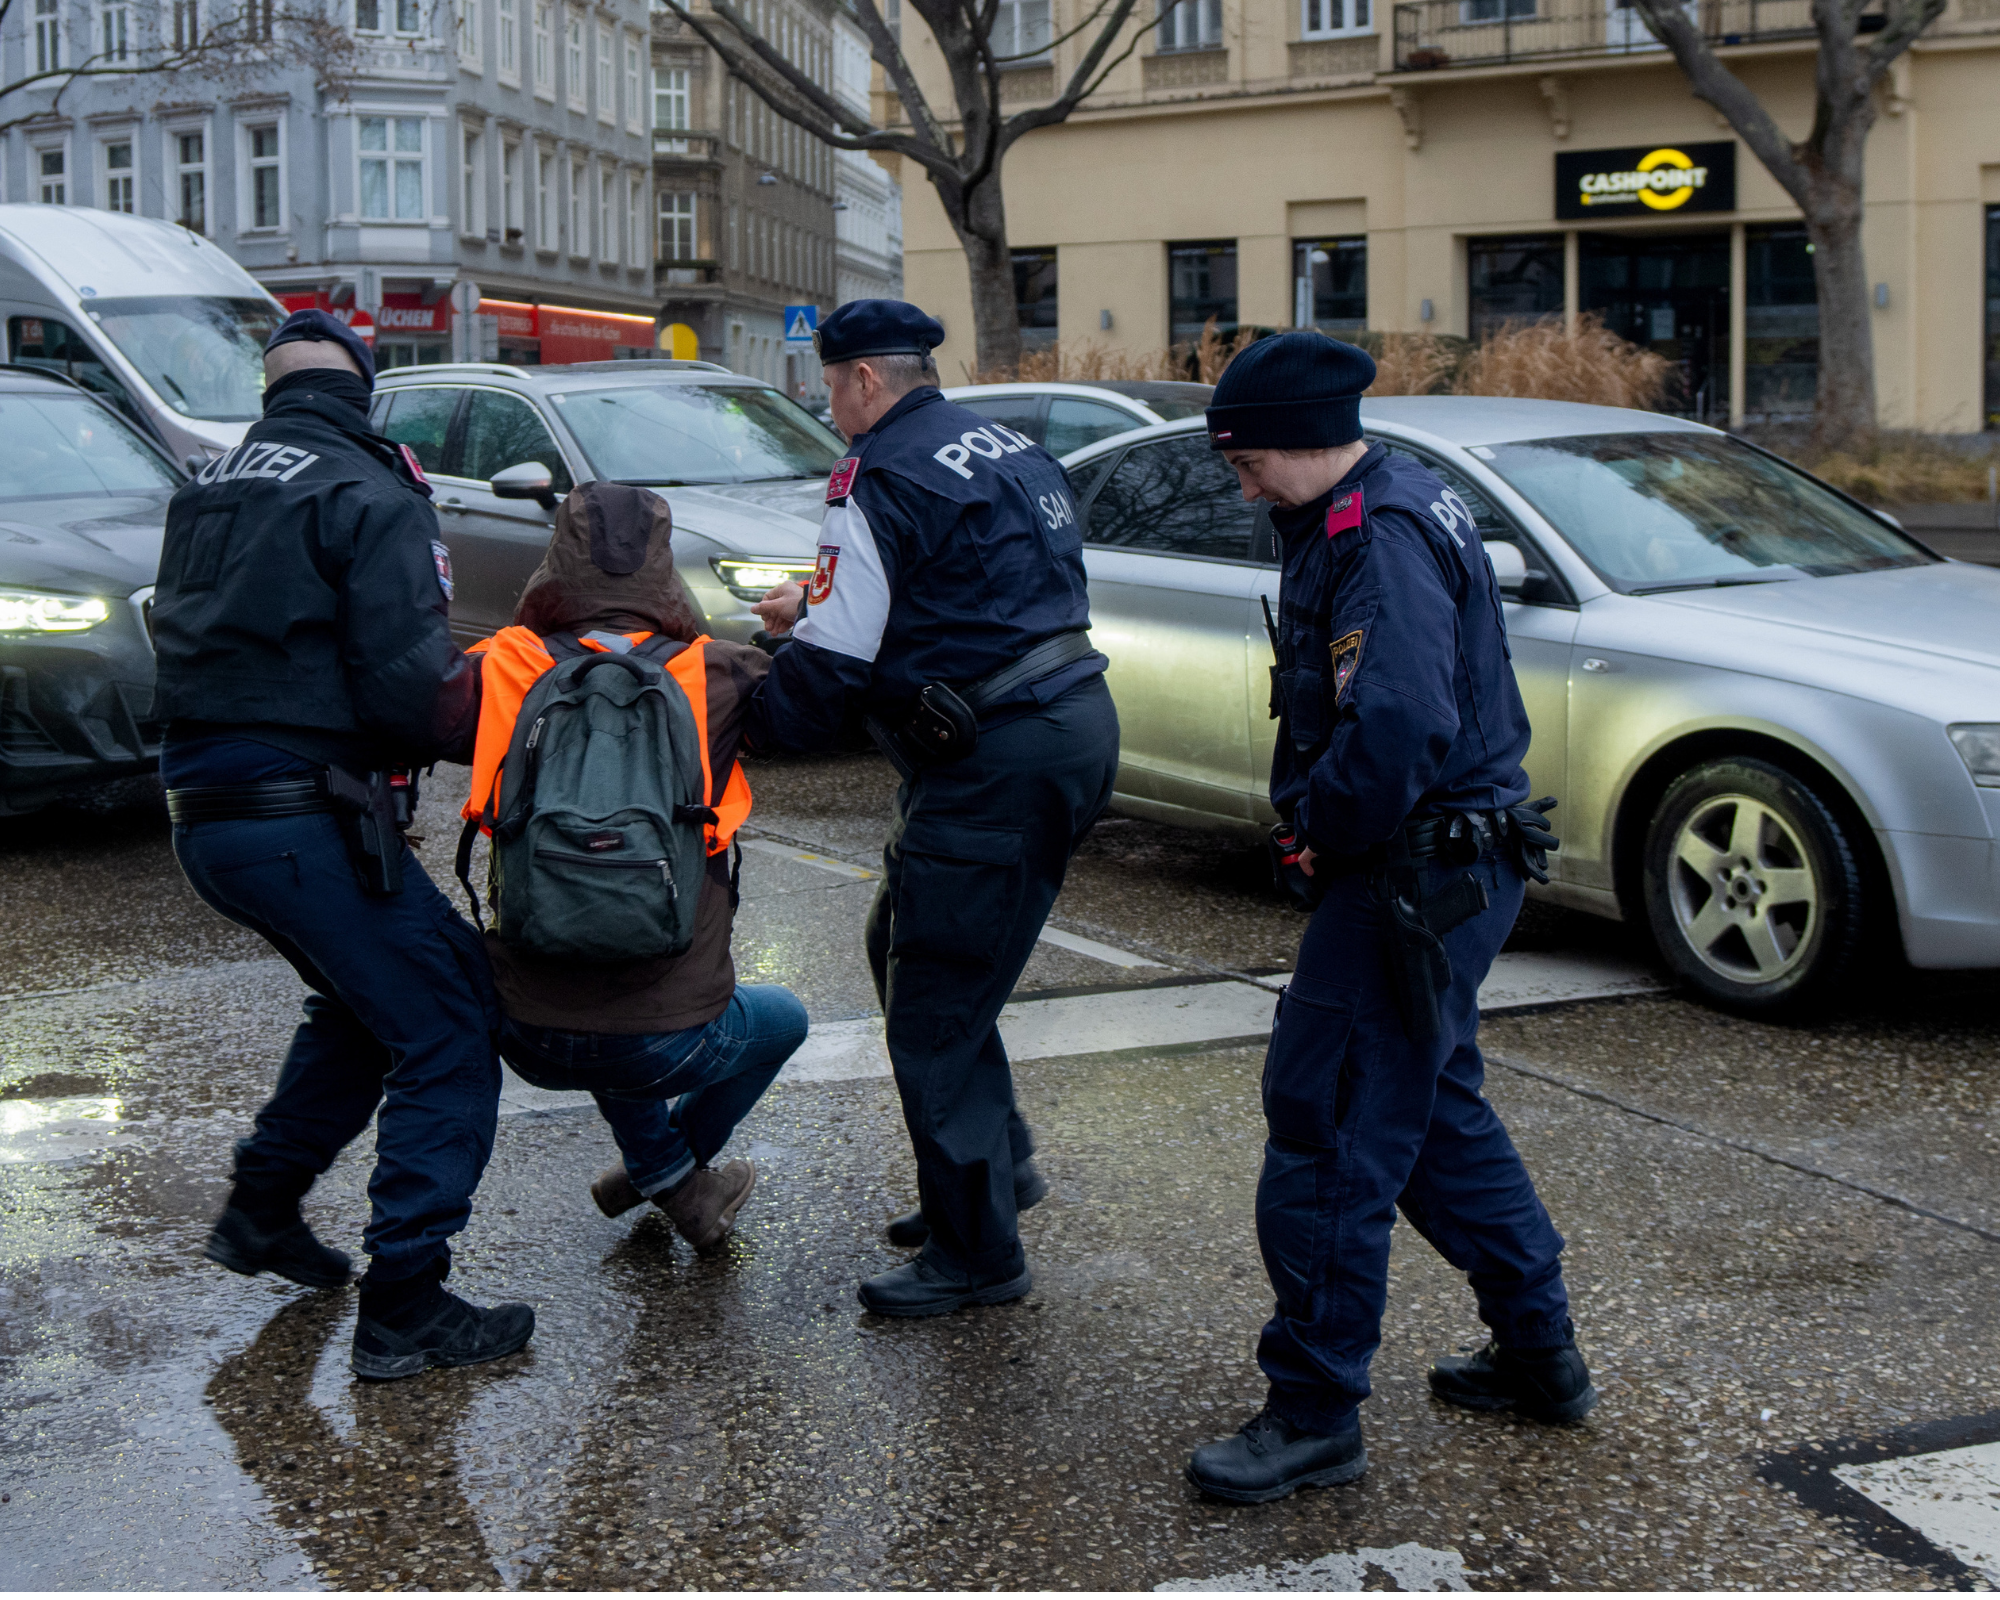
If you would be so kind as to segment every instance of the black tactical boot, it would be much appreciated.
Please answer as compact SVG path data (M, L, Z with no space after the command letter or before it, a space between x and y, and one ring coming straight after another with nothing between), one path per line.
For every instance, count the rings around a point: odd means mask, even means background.
M1031 1273L1025 1268L1014 1278L976 1283L951 1277L921 1256L861 1283L857 1295L868 1310L884 1316L922 1317L946 1314L970 1305L993 1304L1022 1298L1032 1287Z
M269 1271L301 1285L314 1288L337 1287L349 1281L352 1263L346 1254L321 1244L302 1220L298 1200L312 1180L308 1175L303 1185L279 1190L261 1190L238 1181L227 1205L215 1223L204 1249L205 1257L244 1276Z
M891 1244L908 1248L918 1248L928 1242L930 1229L920 1209L893 1218L886 1228L886 1236ZM1017 1167L1015 1175L1015 1193L1017 1214L1028 1210L1045 1198L1050 1186L1031 1160Z
M1572 1339L1562 1346L1542 1349L1507 1349L1490 1342L1473 1355L1441 1357L1429 1374L1430 1389L1438 1399L1469 1409L1492 1412L1510 1409L1536 1422L1559 1424L1579 1422L1599 1400L1583 1357Z
M1266 1408L1251 1419L1236 1435L1195 1450L1185 1470L1188 1480L1207 1496L1242 1504L1258 1504L1282 1498L1308 1486L1329 1486L1350 1482L1366 1472L1367 1456L1358 1417L1339 1433L1324 1436L1305 1433Z
M525 1304L511 1303L479 1308L444 1290L442 1280L450 1268L448 1253L406 1278L378 1284L372 1272L364 1279L351 1356L352 1371L366 1379L392 1379L414 1376L430 1366L450 1367L472 1365L505 1356L522 1348L534 1333L534 1310Z

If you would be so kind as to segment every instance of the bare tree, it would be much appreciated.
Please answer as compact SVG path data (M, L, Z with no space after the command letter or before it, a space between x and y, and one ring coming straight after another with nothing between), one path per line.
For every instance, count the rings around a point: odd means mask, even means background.
M1674 0L1633 0L1653 34L1669 48L1698 98L1715 107L1800 208L1812 246L1820 316L1816 440L1827 447L1866 435L1876 427L1876 398L1867 270L1861 241L1865 144L1880 112L1875 92L1894 63L1945 9L1946 0L1883 0L1880 31L1859 33L1863 0L1811 0L1811 16L1818 39L1815 114L1811 131L1800 141L1787 136L1743 81L1720 60L1689 11Z
M813 79L764 38L731 0L663 0L667 8L719 53L731 73L776 113L838 149L896 152L923 167L966 253L970 278L977 369L1014 371L1021 345L1002 186L1002 161L1013 144L1032 130L1061 123L1136 49L1150 22L1119 43L1139 0L1091 0L1079 23L1052 41L1049 50L1081 37L1088 40L1060 92L1049 102L1007 115L1002 110L1004 69L1038 57L997 54L992 36L1001 0L908 0L941 49L950 76L956 120L940 117L928 101L875 0L853 0L854 12L908 117L908 127L879 128Z
M96 16L95 47L76 51L61 7L54 17L31 16L23 33L25 70L11 78L0 76L0 132L62 114L63 95L75 84L97 78L139 79L193 76L217 86L241 85L283 68L310 71L321 88L341 91L352 76L358 46L346 23L346 0L242 0L225 12L222 0L142 0L128 7ZM10 16L22 6L19 0L0 0L0 37L7 35Z

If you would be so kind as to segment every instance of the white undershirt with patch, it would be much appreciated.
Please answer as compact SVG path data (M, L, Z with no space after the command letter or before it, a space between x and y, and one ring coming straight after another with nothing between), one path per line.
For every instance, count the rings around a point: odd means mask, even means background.
M828 506L821 528L818 565L807 588L807 606L793 633L800 641L872 664L878 655L890 606L890 592L877 544L864 514L851 496L842 504Z

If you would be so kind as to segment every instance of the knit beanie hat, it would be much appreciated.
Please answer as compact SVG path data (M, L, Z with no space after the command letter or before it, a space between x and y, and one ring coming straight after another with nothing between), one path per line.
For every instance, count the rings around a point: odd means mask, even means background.
M1377 365L1364 350L1313 331L1294 331L1261 338L1236 355L1218 381L1205 416L1212 447L1219 449L1310 449L1336 447L1362 438L1358 399L1374 380Z

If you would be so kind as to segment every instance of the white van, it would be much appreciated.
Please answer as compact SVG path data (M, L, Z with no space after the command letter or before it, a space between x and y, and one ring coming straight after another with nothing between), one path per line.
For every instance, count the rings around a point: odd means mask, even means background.
M0 319L4 319L7 362L60 372L113 403L164 445L175 461L204 460L240 442L249 424L261 415L263 343L287 313L222 247L173 223L87 208L36 204L0 204Z

